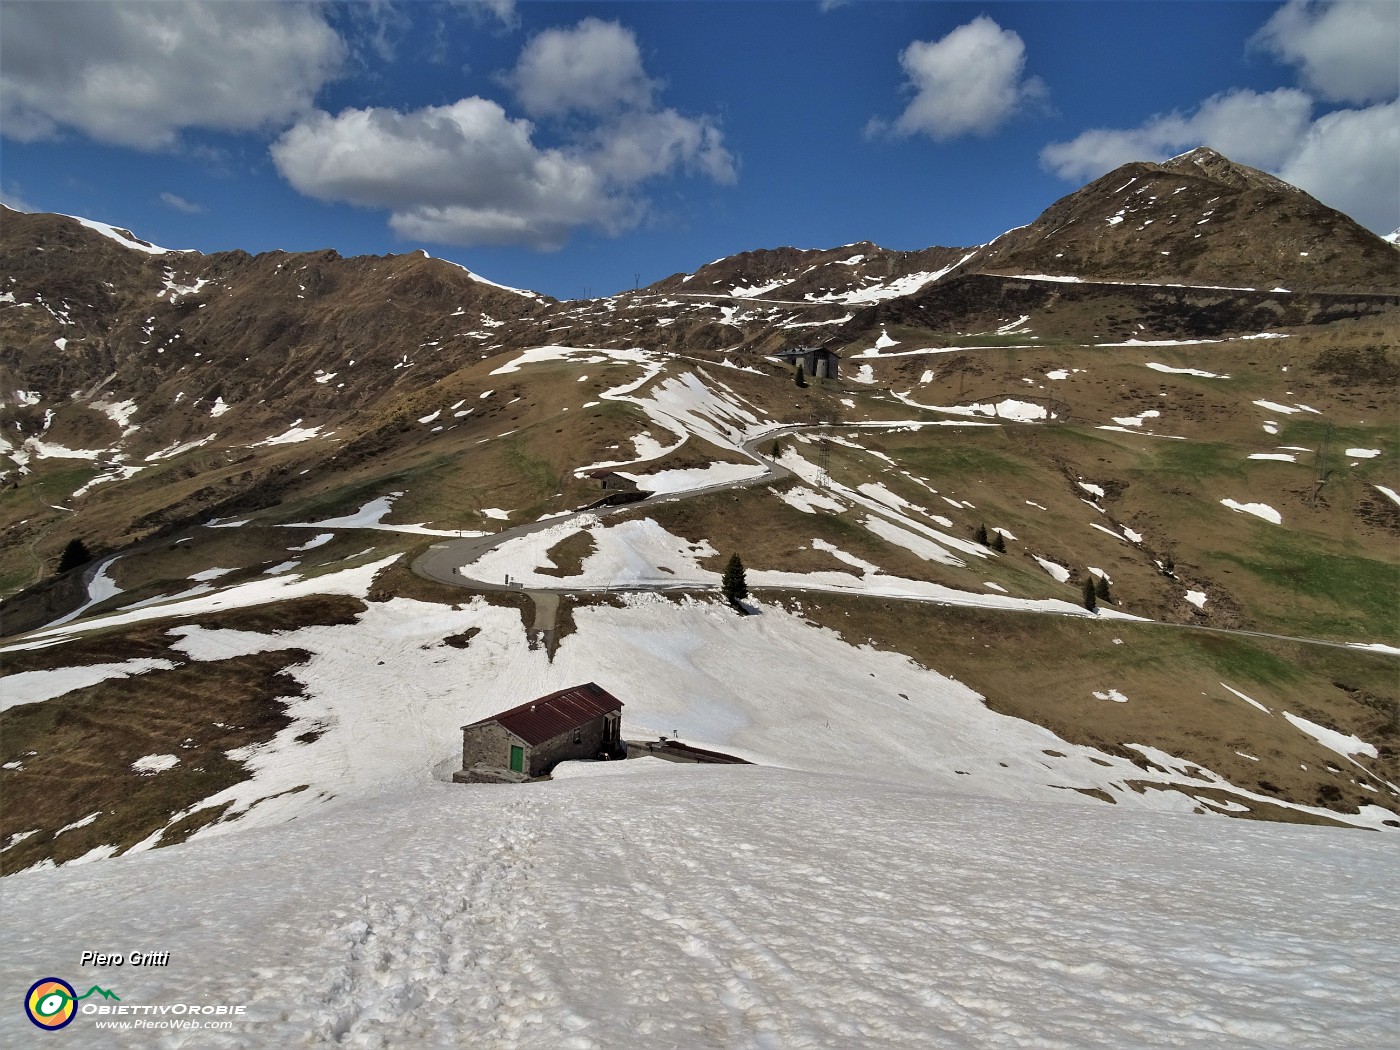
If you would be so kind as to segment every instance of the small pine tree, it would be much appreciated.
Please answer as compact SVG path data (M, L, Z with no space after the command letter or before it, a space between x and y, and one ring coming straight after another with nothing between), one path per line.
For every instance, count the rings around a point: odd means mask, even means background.
M1083 582L1082 593L1083 591L1083 604L1086 609L1090 611L1096 611L1097 607L1096 590L1094 580L1092 575L1086 575Z
M794 381L796 386L801 387L806 387L804 368L800 361L795 364Z
M1005 539L999 531L992 535L991 548L998 553L1005 553L1006 549Z
M60 556L56 572L62 573L86 564L92 560L92 556L81 539L74 538L66 545Z
M744 567L740 556L736 553L731 556L723 572L721 586L723 595L726 601L734 607L739 609L739 603L748 596Z
M1109 582L1106 577L1100 576L1096 579L1095 588L1095 592L1097 599L1108 602L1112 601Z
M1162 564L1164 573L1169 576L1174 575L1174 560L1171 554L1169 553L1164 556Z
M980 523L975 533L975 540L984 546L988 545L989 541L988 532L984 523Z

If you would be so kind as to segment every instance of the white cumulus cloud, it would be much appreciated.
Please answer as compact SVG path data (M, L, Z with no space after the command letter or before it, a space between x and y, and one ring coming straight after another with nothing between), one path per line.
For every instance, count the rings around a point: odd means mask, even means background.
M1305 190L1323 202L1346 213L1377 233L1387 233L1400 224L1400 101L1354 110L1340 110L1323 116L1311 125L1298 147L1278 171L1281 177Z
M185 127L243 131L279 126L308 109L321 86L338 72L346 53L345 44L314 5L208 2L155 3L125 0L121 2L7 3L0 43L0 123L6 136L23 141L54 137L68 128L103 142L148 149L171 146Z
M1321 97L1334 102L1366 103L1393 100L1400 91L1400 4L1390 0L1366 0L1323 4L1312 0L1292 0L1276 11L1251 41L1299 69L1303 83Z
M1312 119L1315 98L1297 88L1283 88L1261 94L1242 88L1208 98L1194 112L1154 115L1135 128L1087 130L1069 141L1044 146L1039 157L1044 168L1070 181L1087 181L1129 161L1160 161L1200 145L1213 147L1234 161L1274 173L1378 233L1387 233L1400 223L1400 104L1392 102L1356 109L1337 110Z
M956 28L937 42L913 41L898 57L914 96L893 124L877 119L866 126L869 134L887 133L902 137L924 134L941 141L969 134L988 135L1004 124L1027 100L1043 97L1046 88L1038 78L1024 76L1025 46L1020 36L984 15Z
M1291 155L1309 125L1313 102L1306 93L1290 88L1261 93L1243 89L1210 97L1191 114L1176 112L1151 117L1138 127L1126 129L1089 129L1068 142L1050 144L1041 151L1041 163L1065 180L1086 181L1129 161L1159 161L1199 145L1209 145L1238 162L1257 167L1275 169Z
M625 108L650 108L655 85L644 71L640 51L633 33L617 23L589 17L570 29L547 29L528 41L512 73L507 78L521 105L531 116L556 116L571 112L602 114Z
M533 126L528 120L510 118L498 103L473 96L449 105L403 113L390 109L348 109L336 116L320 112L289 129L270 149L279 172L299 191L315 198L391 210L390 224L400 235L443 243L482 244L526 243L539 248L558 248L576 226L590 224L613 230L626 221L626 207L588 164L557 149L540 149L532 142Z
M614 235L638 224L649 211L643 188L646 181L683 172L726 184L735 180L735 162L715 121L654 106L655 83L646 75L634 35L622 26L589 18L571 30L546 30L527 43L513 72L506 79L528 114L560 125L559 141L547 145L548 133L528 118L511 116L499 102L476 96L406 112L388 108L347 109L336 115L317 111L287 130L270 148L279 173L300 192L319 199L390 211L389 225L404 238L454 244L522 244L543 250L559 248L578 228L589 227Z

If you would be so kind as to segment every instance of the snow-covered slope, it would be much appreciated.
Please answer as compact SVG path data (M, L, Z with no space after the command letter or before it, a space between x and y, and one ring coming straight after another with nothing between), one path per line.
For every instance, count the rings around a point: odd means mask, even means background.
M195 1047L690 1047L1383 1047L1400 1023L1397 871L1389 842L1355 833L948 796L859 778L744 767L684 767L647 760L581 768L582 777L519 788L437 785L406 790L294 824L108 863L7 879L3 985L15 999L44 974L114 990L124 1007L243 1005L229 1031L98 1031L99 1014L79 1014L67 1035L73 1045ZM78 966L79 948L170 952L163 968ZM0 1013L0 1043L34 1046L30 1023L15 1008ZM190 1021L157 1013L107 1020Z

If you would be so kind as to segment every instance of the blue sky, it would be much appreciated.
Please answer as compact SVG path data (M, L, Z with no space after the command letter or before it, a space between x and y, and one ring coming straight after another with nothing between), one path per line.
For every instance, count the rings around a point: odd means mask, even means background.
M346 255L424 249L496 280L564 298L611 293L750 248L828 247L864 239L897 249L978 244L1032 219L1054 200L1127 159L1159 160L1202 144L1290 179L1381 233L1400 226L1400 5L1393 2L1034 2L1030 3L770 2L531 3L502 0L320 4L198 2L40 3L0 1L0 186L7 204L108 220L166 246L257 251L333 248Z

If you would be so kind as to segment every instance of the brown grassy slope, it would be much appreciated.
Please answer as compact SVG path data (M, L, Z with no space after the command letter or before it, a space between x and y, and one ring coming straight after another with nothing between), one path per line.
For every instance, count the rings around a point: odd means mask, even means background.
M128 848L166 826L175 814L250 775L241 764L227 757L230 750L269 740L290 723L283 700L300 694L300 685L283 671L310 656L298 650L281 650L107 681L42 703L19 706L0 714L0 755L9 767L0 771L6 804L0 816L0 834L7 842L15 835L37 830L0 856L0 871L7 874L46 859L61 863L104 845ZM151 775L132 770L135 760L153 754L175 754L180 762L173 768ZM98 811L95 822L59 834L61 829ZM198 825L187 825L165 841L178 841Z

